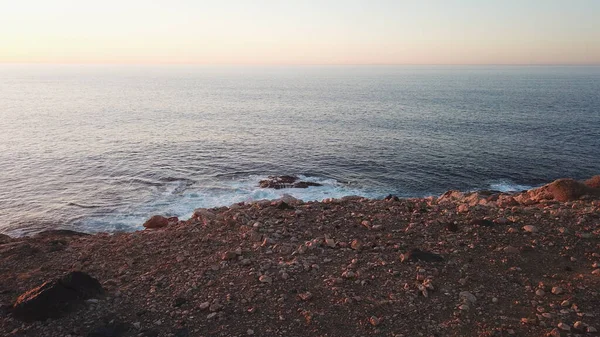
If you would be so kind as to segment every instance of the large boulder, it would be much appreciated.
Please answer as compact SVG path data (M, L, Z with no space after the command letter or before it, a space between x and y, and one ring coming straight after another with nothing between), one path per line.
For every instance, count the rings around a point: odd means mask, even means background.
M49 318L57 318L74 309L86 300L103 294L104 290L98 280L83 272L74 271L67 274L58 279L48 281L39 286L28 291L19 296L12 307L12 313L15 318L26 321L45 320Z
M165 227L169 225L169 219L163 216L159 215L154 215L143 224L143 227L150 229L154 229L161 228Z
M554 200L563 202L576 200L584 196L594 195L598 195L598 190L590 187L585 184L572 179L560 179L536 189L531 190L526 193L527 198L533 201L538 202L544 200Z
M323 186L318 183L304 181L300 181L298 177L285 175L283 176L270 176L266 179L259 182L259 187L264 188L282 189L285 188L307 188L313 186Z
M0 244L8 243L12 241L12 238L9 236L5 234L1 234L0 232Z

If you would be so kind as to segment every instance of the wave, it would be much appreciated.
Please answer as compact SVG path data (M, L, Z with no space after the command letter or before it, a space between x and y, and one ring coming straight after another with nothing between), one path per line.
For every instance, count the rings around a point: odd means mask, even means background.
M527 190L534 188L534 186L518 184L515 183L507 180L502 180L504 181L501 181L490 183L489 188L492 190L508 193L506 192L519 192Z

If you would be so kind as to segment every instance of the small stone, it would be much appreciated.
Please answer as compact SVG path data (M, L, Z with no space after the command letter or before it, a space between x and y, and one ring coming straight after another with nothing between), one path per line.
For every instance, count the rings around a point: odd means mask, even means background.
M545 295L545 291L542 289L537 289L535 293L537 296L541 296L540 297Z
M217 312L213 312L209 314L205 317L208 319L211 319L215 318L218 314Z
M139 322L135 322L132 324L135 329L140 330L141 328L141 323Z
M561 322L559 323L558 323L557 327L562 330L565 331L570 331L571 329L571 328L568 324Z
M459 293L459 298L464 301L471 303L475 303L477 300L477 298L471 293L467 291L463 291Z
M565 300L561 302L561 306L564 307L568 307L572 304L571 303L569 300Z
M373 326L377 326L381 324L382 320L383 319L375 316L371 316L369 319L370 324Z
M525 225L524 227L523 225L523 230L527 232L532 233L538 232L538 228L536 226L530 225Z
M247 330L247 335L254 335L254 330L250 329Z
M233 260L237 258L237 255L235 251L228 251L222 254L222 260L226 261L229 260Z
M551 294L559 295L564 293L564 289L563 291L562 287L556 286L554 287L553 287L551 291L553 293Z
M586 324L581 321L576 321L573 325L574 330L585 331L586 325Z
M303 301L307 301L311 299L312 299L313 295L311 292L303 292L305 293L301 293L297 296Z
M554 337L561 337L561 333L559 329L555 328L554 329L553 328L549 334L549 336Z
M259 281L262 283L266 283L271 284L272 282L272 278L270 276L266 275L262 275L259 277Z
M326 238L325 241L326 245L331 248L335 248L336 246L336 244L334 240L330 238Z
M355 250L360 250L362 247L362 245L359 240L355 239L356 240L353 240L351 244L351 248Z
M208 309L210 307L210 303L208 302L204 302L199 305L199 309L204 310Z
M597 332L597 329L596 328L592 326L588 326L587 328L587 332L589 333L593 333Z
M494 297L492 299L492 303L497 303L498 302L498 298Z
M504 248L504 252L511 254L517 254L521 251L519 249L513 246L508 246Z
M467 304L462 304L457 308L460 310L464 311L468 311L470 308L471 307Z
M595 275L600 275L600 269L594 269L596 270L592 271L592 274Z

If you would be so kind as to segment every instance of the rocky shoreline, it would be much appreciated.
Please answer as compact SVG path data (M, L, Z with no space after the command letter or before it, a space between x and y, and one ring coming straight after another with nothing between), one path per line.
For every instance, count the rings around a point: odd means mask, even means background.
M391 196L382 201L354 197L306 203L289 197L279 200L237 204L226 207L197 210L190 220L154 217L146 230L130 233L85 235L68 231L51 231L24 238L0 237L0 335L5 336L461 336L597 336L600 322L600 175L583 183L564 178L535 190L514 194L492 192L461 193L453 190L438 197L402 199ZM81 287L80 280L92 288Z

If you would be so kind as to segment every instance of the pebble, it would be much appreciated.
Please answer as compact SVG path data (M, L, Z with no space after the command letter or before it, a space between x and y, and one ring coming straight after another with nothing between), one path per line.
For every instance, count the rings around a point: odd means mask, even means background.
M216 317L218 315L216 314L218 313L214 312L212 313L211 313L207 315L207 319L212 319Z
M589 333L593 333L597 332L597 329L596 328L592 326L588 326L587 328L587 332Z
M561 302L561 306L564 307L568 307L572 304L571 303L569 300L565 300Z
M325 241L326 245L331 248L335 248L336 246L336 244L334 240L330 238L326 238Z
M210 303L208 302L204 302L199 305L199 309L204 310L208 309L210 307Z
M382 319L374 316L371 316L369 319L370 324L373 326L377 326L381 324Z
M577 330L584 331L584 330L586 326L582 321L577 321L573 324L573 328Z
M250 329L247 330L247 335L254 335L254 330Z
M351 244L351 248L355 250L360 250L362 247L362 245L359 240L353 240Z
M551 294L559 295L564 293L564 291L562 287L556 286L554 287L553 287L551 291L553 293Z
M259 281L262 283L267 283L271 284L272 282L272 278L270 276L266 275L262 275L259 277Z
M532 233L538 232L538 228L536 226L530 225L525 225L524 227L523 225L523 230L527 232Z
M467 291L463 291L459 293L459 296L461 300L466 301L471 303L475 303L477 300L477 298L471 293Z
M543 296L545 295L545 291L541 289L537 289L535 293L536 293L537 296Z
M512 246L508 246L504 248L504 250L505 252L511 254L516 254L520 252L521 251L517 248Z
M562 330L565 331L570 331L571 329L571 328L568 324L561 322L559 323L558 323L557 327Z
M559 329L555 328L549 333L549 336L554 337L561 337L561 333Z
M594 269L596 270L592 271L592 274L595 275L600 275L600 269Z
M498 298L494 297L492 299L492 303L497 303L498 302Z

